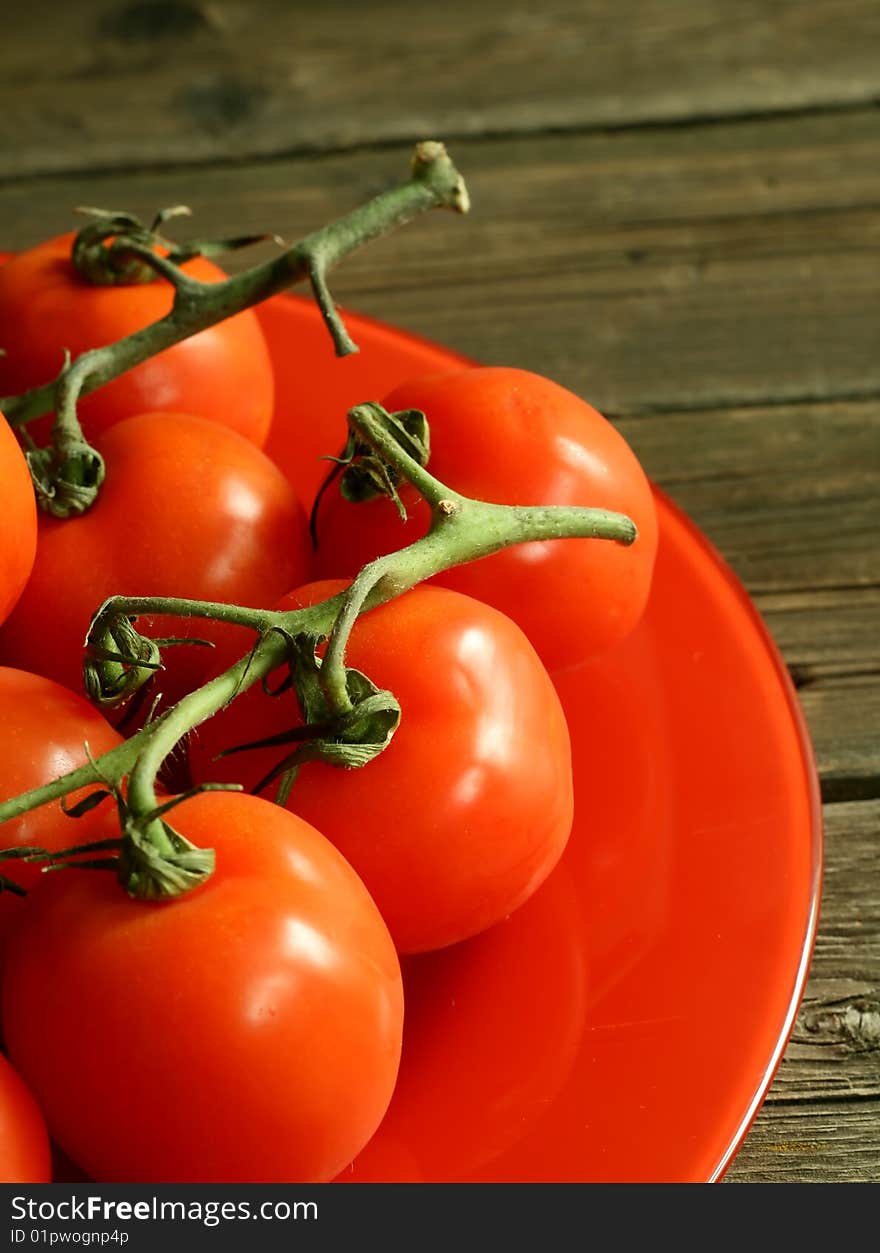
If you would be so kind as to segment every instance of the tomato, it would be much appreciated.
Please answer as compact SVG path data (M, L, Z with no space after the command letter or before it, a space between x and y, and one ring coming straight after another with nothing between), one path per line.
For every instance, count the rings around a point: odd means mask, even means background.
M0 800L4 800L47 783L87 763L86 745L94 758L121 744L121 737L85 698L46 678L0 666ZM55 851L99 838L95 833L104 826L103 812L95 810L75 820L66 815L57 801L0 824L0 848L36 846ZM9 891L0 892L0 960L8 933L21 917L27 902ZM14 861L0 862L0 874L30 890L41 877L41 865ZM65 798L69 808L95 788L89 788Z
M9 1054L38 1097L54 1140L91 1178L111 1182L319 1182L331 1179L365 1145L384 1115L396 1080L402 1039L403 995L399 964L386 927L362 883L336 850L311 826L267 800L213 792L186 801L173 811L173 827L197 844L216 848L217 869L205 883L177 901L150 904L130 899L110 874L69 870L50 876L35 893L9 952L3 990L3 1022Z
M625 513L635 522L640 535L630 548L605 540L572 539L520 545L438 576L434 581L476 597L503 611L520 625L548 667L555 670L600 653L629 634L643 614L649 593L657 545L657 520L651 487L634 453L618 431L587 403L552 381L523 370L504 367L480 367L422 377L400 385L382 402L389 411L420 409L427 414L431 431L430 470L437 478L462 494L502 504L561 504L597 507ZM415 491L405 484L400 494L409 518L402 523L394 504L386 498L355 504L345 501L335 487L325 494L318 516L319 545L316 572L322 577L351 576L373 557L413 541L427 531L430 511Z
M37 528L35 495L27 465L11 428L0 413L0 484L2 484L4 517L0 535L0 623L7 617L21 594L32 567L36 550Z
M52 1180L50 1147L45 1122L36 1102L23 1081L4 1056L0 1053L0 1183L48 1183Z
M36 559L31 577L15 610L0 631L0 663L44 674L80 691L83 644L92 615L109 595L164 595L258 606L270 605L295 582L306 577L310 558L305 514L289 483L264 453L235 432L189 415L150 413L116 424L95 441L106 462L106 479L95 505L80 517L61 520L41 515ZM183 646L166 649L160 688L170 700L196 685L210 662L207 649ZM142 624L156 635L217 639L222 632L207 620L157 618Z
M88 350L114 342L165 316L171 307L174 292L167 281L115 286L96 286L79 275L70 257L74 234L68 232L20 253L0 267L0 344L7 352L0 360L0 395L15 395L52 380L62 367L65 348L74 358ZM81 399L77 411L87 436L92 437L121 420L151 410L191 412L228 426L262 447L268 435L274 398L274 377L266 343L254 311L247 310L173 346ZM192 278L215 283L227 276L215 263L198 257L182 267ZM50 417L30 423L29 431L39 445L48 442Z
M401 723L389 746L365 767L345 771L319 762L302 766L287 805L321 829L358 871L377 903L401 953L438 948L483 931L523 903L545 879L563 851L572 823L572 779L567 725L550 679L525 637L509 619L476 600L443 588L420 587L358 619L346 653L347 663L396 696L402 711ZM210 761L220 749L271 735L301 721L293 694L269 698L257 684L197 731L191 749L198 778L256 784L285 750L259 750ZM278 607L291 608L318 602L341 588L339 583L315 583L287 596Z

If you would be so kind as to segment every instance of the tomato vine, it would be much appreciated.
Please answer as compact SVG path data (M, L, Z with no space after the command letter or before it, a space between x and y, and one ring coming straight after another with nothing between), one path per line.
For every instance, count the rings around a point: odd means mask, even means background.
M312 607L285 612L159 597L111 598L97 612L90 631L91 642L102 642L108 634L122 640L112 625L146 613L204 618L253 629L257 636L255 647L227 670L187 696L143 730L96 761L42 787L0 804L0 823L93 782L118 790L127 777L127 839L141 850L146 843L156 855L148 872L137 857L137 874L126 883L131 892L151 897L181 892L180 868L193 871L191 849L178 849L160 812L155 783L164 759L190 731L295 655L303 672L314 677L337 724L353 712L351 677L344 660L347 640L358 614L397 597L444 569L487 556L515 544L568 537L632 544L636 539L636 526L624 514L582 507L497 505L464 497L434 477L395 439L393 417L373 403L355 407L348 415L352 431L403 478L417 488L431 507L432 523L427 534L407 547L380 557L365 566L346 590ZM145 671L139 636L128 634L135 646L130 656L115 653L110 660L95 651L86 663L91 691L103 690L102 674L110 664L112 684L118 683L118 664ZM206 856L197 872L185 882L189 888L211 873L213 860ZM352 747L350 764L364 765L363 739ZM316 647L326 639L328 649L322 662L316 655ZM360 728L368 739L373 724ZM382 736L375 751L388 741ZM369 698L361 689L358 700Z
M470 199L463 179L440 142L426 141L416 145L409 180L365 202L345 216L313 232L275 258L221 282L205 283L191 276L137 233L132 236L121 222L120 234L108 242L97 238L89 251L106 248L108 265L122 258L127 264L134 258L171 284L175 292L171 311L158 321L105 347L95 348L68 362L56 379L18 396L0 399L0 409L12 427L20 427L56 407L50 450L31 450L30 460L40 503L47 511L61 517L85 511L96 498L105 474L101 457L84 437L76 412L78 399L182 340L307 279L339 355L358 351L330 294L327 275L350 252L430 209L440 207L466 214Z

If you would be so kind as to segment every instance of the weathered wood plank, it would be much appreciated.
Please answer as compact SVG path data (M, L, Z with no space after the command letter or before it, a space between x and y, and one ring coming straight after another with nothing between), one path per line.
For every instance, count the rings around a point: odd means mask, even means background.
M824 815L826 852L822 911L808 986L786 1054L749 1136L726 1176L728 1182L880 1181L880 899L875 891L877 842L880 825L880 801L825 806Z
M748 248L755 218L877 207L880 124L876 107L844 112L735 121L594 134L548 134L535 137L459 138L450 145L473 191L474 210L467 230L488 231L491 257L528 247L538 260L555 256L572 240L557 238L560 226L571 235L569 223L586 224L578 251L597 258L626 255L630 242L626 232L651 222L678 226L683 234L673 241L686 248L691 221L743 222L741 243ZM162 161L123 171L76 169L37 179L43 194L33 192L30 180L1 179L3 203L27 208L35 217L22 220L19 243L26 243L80 200L80 193L91 188L131 192L130 207L147 213L175 191L216 222L291 231L315 225L404 174L409 144L378 145L367 150L179 170ZM803 241L785 234L773 240L776 248L803 249ZM432 247L444 255L451 245L443 239ZM820 223L815 235L834 245ZM482 238L475 260L483 260Z
M0 47L0 144L8 174L247 158L441 134L459 136L637 124L872 102L880 89L880 13L872 0L744 0L734 6L723 0L628 0L592 0L589 5L547 0L539 6L519 0L447 0L441 8L425 2L355 4L334 0L306 9L287 0L160 0L80 0L75 4L48 1L17 7Z
M880 587L848 587L753 595L753 599L787 661L795 683L802 691L829 679L880 673Z
M725 1176L724 1183L880 1183L880 1145L877 1134L880 1112L875 1102L863 1104L855 1100L830 1104L816 1100L802 1106L772 1108L772 1116L760 1115L743 1147Z
M744 408L616 420L649 473L711 537L753 595L800 589L831 591L847 586L880 587L880 554L876 540L877 500L880 489L880 401Z
M772 1088L773 1099L800 1101L808 1090L829 1098L880 1098L880 896L872 889L876 874L877 841L880 830L880 800L824 806L825 862L820 924L807 989L783 1065ZM880 1143L880 1116L875 1133Z
M489 362L513 362L553 376L613 414L880 395L880 111L644 133L461 144L453 149L474 194L474 213L465 221L442 213L379 242L346 263L333 278L339 300ZM55 179L0 188L0 236L13 249L69 226L76 203L123 204L146 215L162 204L190 202L196 213L192 230L219 234L263 228L294 239L401 176L408 157L404 150L227 169L160 171L121 177ZM229 265L238 269L249 262L241 253Z
M877 502L880 497L880 401L725 410L621 419L617 423L654 479L669 492L721 552L752 595L795 680L814 746L825 800L862 799L880 795L880 547L877 543Z
M880 497L880 402L859 402L680 414L620 420L618 424L648 470L710 538L749 590L794 677L814 747L825 800L862 799L880 795L880 547L877 543L877 502Z
M810 731L822 784L823 797L827 800L865 799L880 796L880 745L877 740L880 723L880 678L876 674L829 681L808 688L799 694Z
M880 796L880 747L877 730L880 725L880 587L851 587L843 589L819 589L755 596L755 602L782 653L797 687L816 755L824 798L829 801Z

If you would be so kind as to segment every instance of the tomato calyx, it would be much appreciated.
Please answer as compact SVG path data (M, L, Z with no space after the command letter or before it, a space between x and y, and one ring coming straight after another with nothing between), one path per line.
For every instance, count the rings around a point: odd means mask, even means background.
M214 849L196 847L165 820L165 815L182 802L206 791L241 791L237 784L202 784L157 805L147 812L138 812L115 783L109 782L64 812L71 818L81 817L111 797L116 801L119 834L100 840L52 850L37 846L17 846L0 850L0 862L11 860L42 863L44 870L74 869L112 871L131 898L147 901L168 900L189 892L209 878L215 867ZM26 896L26 890L10 878L0 875L0 890Z
M175 245L160 235L158 228L165 220L175 216L188 215L190 211L186 206L178 206L160 212L149 228L134 214L89 207L80 207L77 212L89 215L92 220L75 235L71 253L71 261L82 279L94 285L128 285L155 281L159 276L156 268L144 256L144 251L160 248L169 260L176 262Z
M0 850L0 861L11 860L30 860L36 849L27 846ZM24 897L28 894L26 889L14 879L0 873L0 895L5 892L11 893L20 897Z
M103 457L85 440L75 414L71 422L59 409L51 445L41 449L31 444L25 451L25 457L34 487L38 505L44 511L57 518L67 518L80 515L94 503L105 476Z
M195 255L208 256L219 248L244 245L256 237L179 246L171 245L156 251L157 233L129 215L97 212L97 220L80 233L77 261L84 270L84 281L119 284L161 276L174 286L173 306L165 316L116 342L82 353L52 381L0 400L0 408L11 426L18 428L60 406L62 388L71 413L79 396L84 396L176 344L270 298L301 281L308 281L339 356L356 350L328 289L327 274L351 252L432 208L444 208L463 214L468 208L468 196L462 177L441 142L418 144L409 179L305 237L270 260L218 282L202 282L188 275L177 263Z
M129 815L123 827L123 837L119 852L117 874L128 895L138 900L153 901L173 899L191 891L207 880L214 871L216 858L213 848L198 848L161 818L139 819ZM178 803L181 797L170 803Z
M100 706L115 706L126 700L147 683L154 673L161 665L160 649L156 641L137 632L131 619L125 615L115 614L109 616L100 614L92 621L87 638L83 669L84 686L89 699Z
M341 496L353 503L359 503L385 496L395 505L402 521L406 521L407 512L397 490L403 476L391 461L377 453L373 445L363 439L353 427L339 456L326 458L334 464L316 494L310 517L310 532L314 548L318 547L317 518L322 498L338 477ZM430 429L425 414L416 408L389 413L377 402L368 402L364 407L371 409L377 422L384 428L388 437L418 465L426 467L430 457Z
M128 285L157 281L161 276L174 281L176 275L169 266L177 267L197 257L213 257L271 239L279 241L277 236L264 233L214 240L195 240L182 244L167 239L160 231L160 227L173 218L192 215L187 205L178 205L159 210L149 227L131 213L81 206L77 211L94 219L76 234L71 253L72 263L82 278L95 285Z
M76 869L113 871L131 898L147 901L168 900L189 892L209 878L215 867L215 850L196 847L164 820L153 817L139 819L123 807L122 834L97 842L73 846L54 852L35 846L0 850L0 861L11 859L44 863L44 870ZM27 895L26 889L10 878L0 875L0 891L10 891L21 896ZM184 798L180 797L169 803L175 804ZM196 790L217 790L213 787Z
M141 634L136 628L137 616L129 615L113 603L100 609L93 617L86 637L83 664L83 683L89 699L100 707L118 707L146 688L163 667L162 648L189 645L208 648L214 647L210 641L193 637L170 637L158 638Z
M359 670L349 667L344 668L345 700L341 706L322 678L323 660L315 651L324 638L301 634L293 638L276 628L289 642L287 658L288 677L272 691L264 677L263 690L274 698L293 688L302 716L302 722L278 734L226 748L217 756L224 757L248 751L287 746L293 746L251 790L258 795L278 780L277 803L286 803L300 767L306 762L317 761L340 768L360 769L385 750L399 726L401 715L400 705L393 693L380 688Z
M116 870L118 865L118 856L123 840L115 836L110 838L71 846L61 850L50 850L40 846L16 846L0 850L0 862L14 861L43 863L43 870L58 870L69 866L81 869ZM0 892L8 891L20 896L27 896L27 889L13 879L0 875ZM88 797L83 812L88 808L93 808L108 796L108 791ZM67 813L72 817L77 816L71 808Z
M317 757L346 768L365 765L388 746L400 719L400 709L392 693L378 689L367 676L345 664L345 651L358 615L391 600L446 569L487 556L511 545L563 538L599 539L627 546L637 539L637 527L629 517L609 510L569 506L505 506L462 496L432 475L398 440L394 419L373 402L354 407L347 415L352 433L421 494L431 509L430 531L406 547L377 558L365 566L347 588L316 604L280 611L256 610L228 604L159 597L111 597L97 613L94 643L111 656L94 660L111 667L152 669L130 657L137 644L125 638L138 614L202 617L253 629L258 639L248 654L150 722L120 747L48 784L0 803L0 823L89 784L101 783L117 797L123 834L126 890L151 901L188 891L212 872L211 850L195 850L162 820L168 807L157 800L156 781L165 759L191 731L253 685L287 663L309 732L294 727L281 741L297 745L268 775L265 784L279 778L282 793L290 788L301 760ZM125 679L111 669L110 686ZM326 650L320 659L317 650L326 639Z

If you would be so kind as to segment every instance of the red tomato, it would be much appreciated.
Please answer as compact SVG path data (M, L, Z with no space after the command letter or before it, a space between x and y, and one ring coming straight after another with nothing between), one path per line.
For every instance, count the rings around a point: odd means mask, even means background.
M7 422L0 413L0 481L3 491L3 524L0 530L0 622L4 621L17 601L31 571L36 550L37 522L34 491L27 465L17 441Z
M583 400L549 380L521 369L485 367L419 378L396 388L383 402L388 410L420 409L427 414L431 431L430 472L462 494L502 504L560 504L599 507L624 513L635 522L640 536L630 548L604 540L571 539L515 546L484 560L444 572L436 582L476 597L503 611L521 626L548 667L554 670L599 653L626 636L641 618L649 593L657 544L657 522L651 487L633 451L615 428ZM402 523L394 503L384 498L358 504L346 502L335 487L326 494L319 513L317 573L323 577L352 576L366 561L413 541L427 531L430 511L415 491L405 484L401 493L409 518Z
M50 1147L45 1122L36 1102L23 1081L6 1059L0 1053L0 1183L48 1183L52 1180Z
M0 662L49 676L80 691L83 642L92 615L110 595L165 595L257 606L271 605L294 583L306 576L310 559L305 513L284 476L261 451L235 432L186 414L145 414L114 426L95 442L105 459L107 476L95 506L79 517L61 520L44 515L40 518L37 556L29 583L14 612L0 630ZM170 700L194 686L211 663L208 650L192 646L167 649L160 688ZM158 618L141 623L155 635L218 638L222 632L207 620Z
M402 1037L403 995L398 959L384 923L360 880L333 847L311 826L267 800L213 792L195 797L173 810L172 825L196 844L217 849L217 867L209 881L177 901L148 904L130 899L110 874L68 870L49 877L34 894L9 952L3 990L3 1024L10 1055L37 1095L55 1141L91 1178L111 1182L319 1182L331 1179L365 1145L385 1113L396 1080Z
M346 656L347 663L395 694L403 711L400 726L389 746L366 767L345 771L320 763L304 765L293 787L288 806L321 829L358 871L376 901L401 953L438 948L483 931L523 903L547 877L563 851L572 823L572 783L567 725L550 679L525 637L509 619L478 601L444 589L422 587L365 615L354 626ZM214 762L209 759L223 747L267 737L301 721L294 695L269 698L258 684L199 729L191 747L197 777L256 784L284 750L256 750ZM341 584L318 582L285 597L281 609L313 604L338 591Z
M79 275L70 258L74 235L70 232L20 253L0 267L0 343L8 355L0 358L0 395L15 395L52 380L62 367L65 348L75 358L87 350L114 342L165 316L171 307L174 292L167 281L115 286L96 286ZM193 413L230 427L262 447L268 435L274 396L274 376L265 340L253 310L248 310L175 345L81 399L77 412L89 438L117 422L149 410ZM227 277L217 265L201 257L183 265L184 272L201 281L215 282ZM48 441L50 418L42 418L29 426L32 437L41 445Z
M51 781L87 763L86 745L94 758L119 745L123 739L85 699L47 678L0 666L0 800L6 800ZM64 813L59 801L40 807L0 825L0 848L39 846L55 851L102 837L105 821L103 808L73 820ZM0 960L8 933L22 916L26 901L10 892L0 892ZM40 864L11 861L0 862L0 874L30 890L41 877ZM65 798L69 807L95 788L90 788Z

